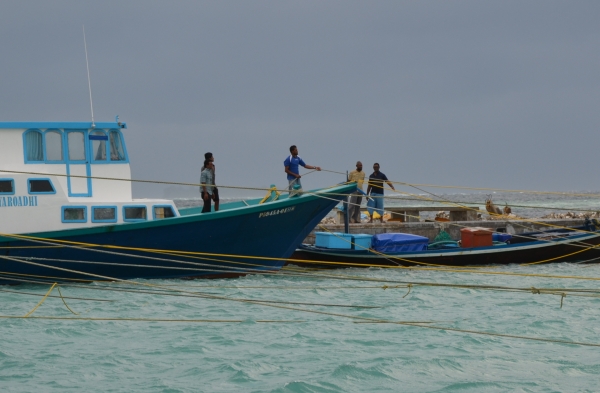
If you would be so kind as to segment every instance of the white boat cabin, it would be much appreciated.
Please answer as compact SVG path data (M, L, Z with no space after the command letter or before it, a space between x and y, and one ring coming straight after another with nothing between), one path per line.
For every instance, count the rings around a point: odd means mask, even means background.
M122 131L127 128L125 123L53 122L0 122L0 233L18 234L131 223L176 217L180 214L172 201L156 199L133 199L129 158Z

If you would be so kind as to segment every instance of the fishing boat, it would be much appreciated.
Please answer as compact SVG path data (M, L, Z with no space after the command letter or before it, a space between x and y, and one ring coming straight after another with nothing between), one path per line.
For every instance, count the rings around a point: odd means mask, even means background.
M329 268L387 266L473 266L519 264L532 264L550 262L594 262L600 260L600 232L595 224L577 227L555 229L511 235L504 233L496 233L486 228L473 228L488 239L484 242L465 242L464 235L461 242L450 240L441 241L429 244L429 238L408 234L356 235L337 233L317 233L317 245L301 244L288 263L309 267ZM325 244L319 244L319 237L326 237ZM328 244L327 239L335 239Z
M291 195L282 195L274 188L263 198L221 204L219 212L202 213L200 207L178 208L172 200L158 199L134 199L132 195L130 162L124 136L127 125L117 120L113 122L0 122L0 284L66 280L100 280L144 278L211 277L232 277L256 272L277 271L309 233L340 200L357 188L353 183Z

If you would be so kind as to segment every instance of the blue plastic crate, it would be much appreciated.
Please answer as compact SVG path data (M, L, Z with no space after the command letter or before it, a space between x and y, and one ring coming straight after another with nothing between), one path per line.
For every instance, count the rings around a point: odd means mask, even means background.
M353 248L357 250L365 250L370 248L371 246L372 235L368 234L354 234L353 236L352 234L353 242Z
M512 235L507 233L493 233L492 235L492 239L493 241L504 242L506 243L510 241L512 237Z
M315 234L316 238L315 242L315 246L324 248L339 249L352 249L352 235L350 234L339 233L321 232L316 232Z

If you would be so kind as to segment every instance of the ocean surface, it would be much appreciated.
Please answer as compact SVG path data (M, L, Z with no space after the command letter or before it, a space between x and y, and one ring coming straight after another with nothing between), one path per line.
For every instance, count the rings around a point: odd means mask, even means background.
M18 318L32 311L51 287L47 285L0 286L0 392L63 392L68 391L117 392L598 392L600 377L600 265L562 264L527 266L513 265L481 268L470 272L395 268L344 269L321 271L286 267L281 273L220 280L138 280L126 283L61 284L28 318ZM561 195L506 195L508 204L537 206L526 211L537 217L554 208L600 210L600 193L596 196L568 197ZM447 199L477 202L486 195L446 194ZM497 204L504 204L503 195L493 194Z

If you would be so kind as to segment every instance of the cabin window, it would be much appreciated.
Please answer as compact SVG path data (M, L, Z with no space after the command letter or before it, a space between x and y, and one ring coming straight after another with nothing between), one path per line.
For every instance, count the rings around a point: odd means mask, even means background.
M45 135L46 161L63 161L64 158L63 153L63 143L62 134L57 131L48 131Z
M70 161L85 161L86 157L85 151L84 132L68 132L67 136L68 144L68 153Z
M121 137L121 134L117 131L110 131L110 161L125 161L125 154Z
M87 208L84 206L62 206L62 222L74 223L87 222L87 215L86 217Z
M161 219L174 217L176 216L171 206L155 206L153 207L154 219Z
M89 137L92 143L92 154L94 158L94 161L107 161L107 149L106 151L108 138L104 132L100 131L93 131Z
M42 132L35 130L31 130L26 132L25 137L25 143L26 161L30 162L33 161L44 161L43 149L43 145Z
M117 208L111 206L109 207L92 207L92 222L117 222Z
M14 183L13 179L0 179L0 194L13 194L15 193L14 188Z
M43 193L52 193L52 194L56 193L52 183L49 179L28 179L28 189L30 194Z
M130 206L128 207L124 207L124 212L123 217L124 221L138 221L147 220L147 211L146 206Z

